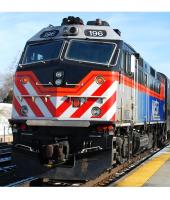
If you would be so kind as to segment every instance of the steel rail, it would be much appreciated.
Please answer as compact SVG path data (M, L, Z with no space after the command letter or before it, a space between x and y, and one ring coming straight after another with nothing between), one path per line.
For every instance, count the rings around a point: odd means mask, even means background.
M103 186L107 186L112 183L113 183L123 176L125 175L148 159L161 150L167 146L168 144L162 148L157 149L153 149L147 150L144 152L131 158L131 159L124 163L119 165L114 168L109 169L93 180L86 181L84 180L58 180L45 178L41 178L37 176L27 178L5 186L8 187L25 187L44 186L63 187L90 187Z

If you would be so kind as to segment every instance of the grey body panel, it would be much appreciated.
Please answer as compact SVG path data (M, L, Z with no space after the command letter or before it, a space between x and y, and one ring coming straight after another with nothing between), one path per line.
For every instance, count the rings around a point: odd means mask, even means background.
M30 39L28 42L41 41L45 40L49 40L49 37L45 39L40 37L43 32L48 31L59 30L59 34L58 32L57 36L53 37L53 39L72 38L87 39L94 39L94 37L86 36L84 32L84 31L88 29L97 30L105 30L107 33L107 35L103 37L95 37L96 40L120 40L120 36L111 28L106 26L96 26L84 25L86 26L78 25L71 25L67 26L61 26L51 27L44 28ZM63 29L66 27L77 27L78 29L78 34L74 36L73 35L67 36L63 36Z

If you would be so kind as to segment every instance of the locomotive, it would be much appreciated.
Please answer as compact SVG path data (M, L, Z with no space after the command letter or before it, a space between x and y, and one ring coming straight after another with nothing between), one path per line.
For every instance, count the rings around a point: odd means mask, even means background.
M137 51L121 39L121 33L118 29L114 29L105 21L98 19L94 21L88 21L86 26L81 18L71 16L63 19L61 26L56 26L50 25L39 32L30 39L27 42L16 70L14 81L14 91L12 115L10 122L13 132L13 155L15 163L20 161L20 165L26 171L40 173L45 172L47 177L58 179L90 179L96 177L102 172L110 168L125 162L144 151L164 146L168 139L168 135L170 128L170 90L169 86L170 82L166 75L157 71L143 59Z

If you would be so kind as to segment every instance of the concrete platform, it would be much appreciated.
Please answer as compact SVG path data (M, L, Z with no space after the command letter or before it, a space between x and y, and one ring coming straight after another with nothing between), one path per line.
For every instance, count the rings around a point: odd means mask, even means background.
M119 187L164 187L170 187L170 146L168 146L156 154L151 158L138 167L127 175L115 183L110 185L110 186Z

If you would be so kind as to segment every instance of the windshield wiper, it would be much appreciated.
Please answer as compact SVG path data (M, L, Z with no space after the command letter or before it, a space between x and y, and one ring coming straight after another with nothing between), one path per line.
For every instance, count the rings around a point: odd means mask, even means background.
M42 61L44 60L40 61L38 61L44 64L46 64L46 61Z

